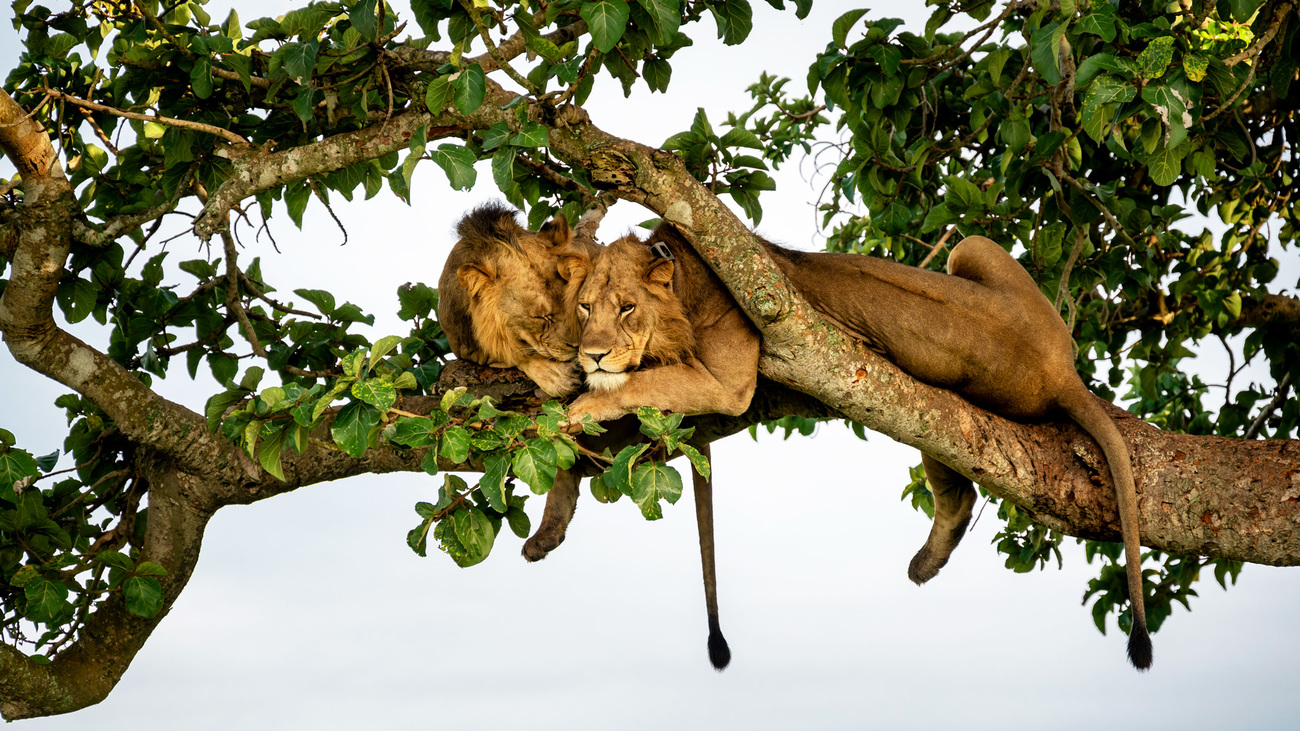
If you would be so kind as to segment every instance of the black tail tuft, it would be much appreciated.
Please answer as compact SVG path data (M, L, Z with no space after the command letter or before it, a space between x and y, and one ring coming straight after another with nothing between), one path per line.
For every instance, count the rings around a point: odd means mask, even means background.
M1145 671L1151 667L1153 654L1150 638L1145 626L1138 624L1133 627L1130 634L1127 649L1130 662L1138 671Z
M710 660L714 668L719 672L725 669L729 663L731 658L731 654L727 643L720 630L711 630L708 639L708 649Z

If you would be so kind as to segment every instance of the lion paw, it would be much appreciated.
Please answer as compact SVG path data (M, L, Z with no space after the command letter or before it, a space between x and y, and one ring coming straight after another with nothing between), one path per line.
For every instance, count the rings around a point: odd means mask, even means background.
M928 543L915 554L909 565L908 572L909 579L919 586L935 577L948 561L948 556L936 556Z
M550 396L559 397L566 396L578 390L581 383L580 373L577 368L575 363L546 360L535 360L521 365L520 369L544 391Z
M566 536L561 532L558 537L540 532L529 538L524 544L521 553L528 562L536 562L545 559L548 554L564 542Z

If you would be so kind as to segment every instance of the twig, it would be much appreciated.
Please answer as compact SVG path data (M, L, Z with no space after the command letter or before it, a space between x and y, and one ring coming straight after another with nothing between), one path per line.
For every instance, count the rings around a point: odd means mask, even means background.
M233 312L239 321L246 337L256 355L265 359L267 354L256 335L253 326L243 305L239 292L239 278L240 272L236 264L237 254L234 241L227 224L220 231L227 259L226 292L225 303L228 309Z
M1088 237L1084 229L1081 227L1076 229L1075 241L1064 265L1058 287L1057 296L1054 302L1054 308L1059 312L1061 304L1063 298L1068 299L1069 279L1075 264Z
M211 125L191 121L153 115L146 115L125 111L73 96L47 87L43 90L61 100L82 107L137 121L154 122L160 124L199 131L219 136L235 144L242 145L250 145L249 141L232 131Z
M0 129L5 129L13 127L23 123L27 121L37 114L51 98L53 94L47 90L41 101L30 111L16 120L8 123L0 124Z
M927 267L931 262L946 246L946 242L951 235L956 230L956 226L950 226L942 235L938 241L932 246L930 251L918 266L923 269Z
M1248 47L1224 60L1223 64L1229 68L1251 56L1258 55L1267 44L1271 42L1277 34L1282 23L1293 8L1292 3L1288 2L1282 4L1276 11L1272 22L1264 34L1260 36Z
M322 319L323 316L318 314L291 308L284 305L270 298L259 290L253 281L246 274L241 271L240 277L244 287L255 297L262 300L268 304L274 309L283 313L309 317L316 319Z
M1123 238L1130 247L1136 250L1138 246L1125 230L1111 211L1094 195L1078 181L1062 170L1058 174L1065 182L1083 194L1103 215L1107 222L1116 233Z
M459 5L467 13L478 30L490 56L499 68L531 94L536 95L541 91L533 83L513 69L490 38L488 27L483 23L481 15L474 3L467 0L458 0Z
M1279 381L1275 397L1270 402L1261 412L1251 424L1244 436L1245 439L1256 439L1265 422L1286 399L1290 390L1291 374L1289 370Z
M172 196L162 203L138 213L114 218L107 222L102 230L97 231L80 222L74 223L74 237L83 244L96 248L101 248L108 245L142 225L159 218L173 211L183 194L188 188L194 173L192 167L187 170Z
M162 22L148 10L140 0L134 0L133 4L141 14L166 40L179 49L186 58L195 58L196 54L185 45L179 42L177 38L170 33Z

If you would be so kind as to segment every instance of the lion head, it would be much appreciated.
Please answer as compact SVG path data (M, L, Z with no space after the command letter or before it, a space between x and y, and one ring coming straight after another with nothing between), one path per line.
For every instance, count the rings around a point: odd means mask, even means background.
M571 287L556 271L559 256L586 252L586 246L575 241L565 218L561 214L534 233L516 223L514 211L498 204L488 204L475 209L457 224L458 241L453 248L440 279L439 320L457 357L496 367L519 367L551 395L563 395L575 390L578 384L571 364L577 352L579 324L573 312Z
M657 240L643 241L630 234L592 255L567 255L560 257L559 272L572 286L576 283L575 310L582 329L577 361L585 373L588 386L594 390L613 390L623 385L630 371L653 365L669 365L683 361L693 354L695 345L692 327L674 290L674 259L654 255L650 247Z

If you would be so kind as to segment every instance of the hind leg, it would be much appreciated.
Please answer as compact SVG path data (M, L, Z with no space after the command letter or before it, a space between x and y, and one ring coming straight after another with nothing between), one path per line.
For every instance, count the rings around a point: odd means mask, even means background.
M922 452L923 466L934 497L934 519L931 531L925 544L912 560L908 570L909 579L919 585L934 577L948 561L951 554L959 543L970 521L977 494L971 481L929 455Z
M525 542L522 551L523 556L530 562L540 561L564 541L567 529L576 509L579 479L569 470L562 469L557 472L552 489L547 493L543 518L534 535Z

